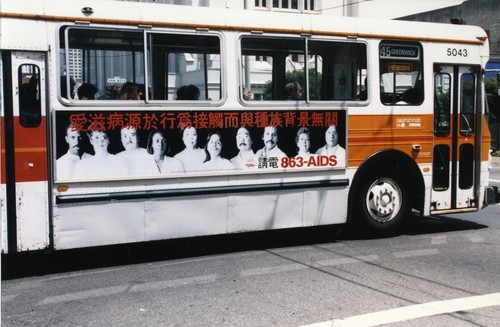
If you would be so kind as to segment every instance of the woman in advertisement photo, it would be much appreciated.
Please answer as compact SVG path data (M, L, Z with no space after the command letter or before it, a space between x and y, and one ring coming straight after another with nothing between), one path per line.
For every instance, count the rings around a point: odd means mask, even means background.
M110 142L107 132L94 130L90 128L87 134L91 145L92 145L95 155L84 158L76 163L75 168L75 177L85 179L90 178L128 176L129 174L127 161L125 158L111 154L108 149Z
M151 131L148 137L147 151L150 155L150 158L147 163L148 171L150 175L166 174L173 173L184 173L184 168L182 162L177 159L167 156L166 154L169 150L168 151L167 139L166 135L163 131L159 130Z
M230 170L234 169L234 165L227 159L221 157L222 145L220 132L213 131L208 134L205 149L206 154L206 158L202 166L202 170Z
M198 148L197 142L198 138L197 130L193 127L187 127L181 130L182 140L186 148L174 156L174 158L180 160L182 163L186 172L195 171L201 170L201 166L204 161L206 157L205 150Z
M315 154L311 154L310 151L310 132L308 128L306 127L302 127L297 131L296 138L296 142L298 150L297 157L302 157L304 161L307 161L311 156L315 156Z

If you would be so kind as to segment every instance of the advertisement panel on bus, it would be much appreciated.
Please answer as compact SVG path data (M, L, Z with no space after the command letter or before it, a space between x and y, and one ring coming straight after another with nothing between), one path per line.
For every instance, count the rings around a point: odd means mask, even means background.
M294 170L346 169L346 112L342 110L316 111L187 111L60 111L56 113L57 128L55 137L57 162L55 175L57 181L119 179L129 177L163 177L196 176L202 174L255 173L282 172Z

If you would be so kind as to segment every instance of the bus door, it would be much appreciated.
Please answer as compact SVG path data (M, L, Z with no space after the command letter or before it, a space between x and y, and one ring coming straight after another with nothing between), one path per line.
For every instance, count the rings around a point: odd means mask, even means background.
M432 190L431 197L431 211L467 208L477 208L478 205L474 190L476 181L474 172L477 153L476 148L476 107L478 94L479 67L472 66L436 65L434 71L434 133Z
M4 110L2 120L2 208L2 251L10 253L18 251L35 250L47 248L49 244L48 173L46 110L45 54L36 52L2 52L2 70L4 98Z

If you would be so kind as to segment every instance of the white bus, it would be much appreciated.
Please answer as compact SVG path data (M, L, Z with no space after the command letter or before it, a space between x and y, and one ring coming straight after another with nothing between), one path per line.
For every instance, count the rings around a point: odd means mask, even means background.
M490 136L484 116L483 69L488 58L488 35L479 27L394 21L382 21L286 13L186 7L151 3L79 0L63 5L57 0L2 0L0 4L1 98L1 248L4 256L27 251L71 249L210 235L337 224L355 223L374 234L396 234L408 220L412 209L422 215L477 211L498 200L496 188L488 186Z

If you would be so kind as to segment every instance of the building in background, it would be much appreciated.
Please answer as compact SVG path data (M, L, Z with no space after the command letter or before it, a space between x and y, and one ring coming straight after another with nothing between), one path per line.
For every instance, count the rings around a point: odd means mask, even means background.
M482 27L488 34L490 45L490 59L487 64L485 77L489 79L486 84L486 91L489 109L489 127L492 135L491 148L495 151L500 149L500 49L500 1L496 0L469 0L459 5L399 18L403 20L450 23L461 24L476 25ZM490 81L495 79L497 81L496 86Z

